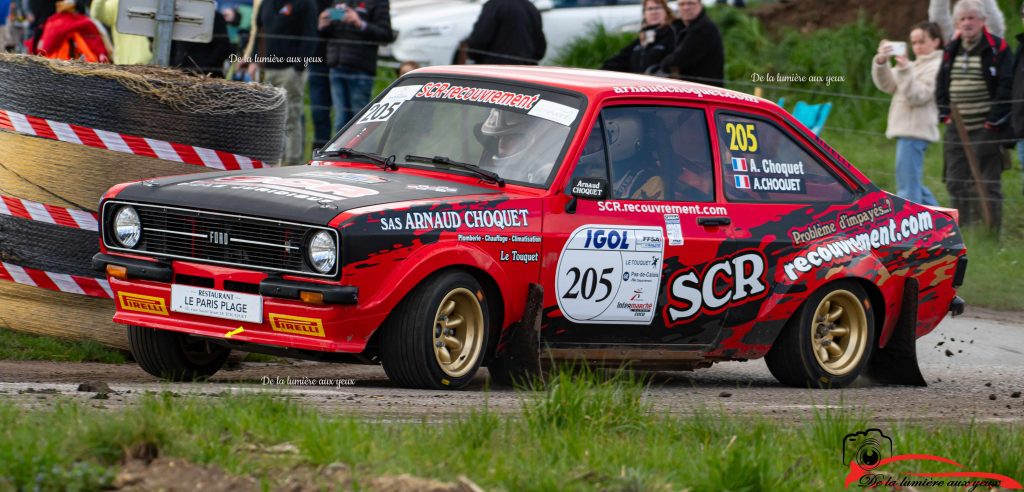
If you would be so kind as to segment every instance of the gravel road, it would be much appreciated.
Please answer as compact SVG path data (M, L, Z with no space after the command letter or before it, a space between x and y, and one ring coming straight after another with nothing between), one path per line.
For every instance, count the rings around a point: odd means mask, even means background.
M658 372L646 396L656 412L688 415L703 407L736 415L759 415L786 420L804 421L814 418L814 409L846 407L856 409L873 422L883 421L958 422L1024 422L1024 329L1020 316L972 309L967 315L945 321L932 333L918 341L918 358L929 387L885 387L861 379L853 388L826 391L789 388L776 383L762 360L721 364L693 372ZM498 412L515 412L530 394L503 388L487 389L486 371L482 371L468 391L455 392L410 390L394 387L379 367L288 361L280 363L248 363L219 373L209 383L163 384L132 364L65 363L0 361L0 398L29 407L49 406L59 399L75 399L97 407L115 409L137 400L144 393L163 391L214 398L230 393L267 392L284 395L328 413L361 415L392 420L442 420L486 405ZM77 390L82 382L104 382L113 390L105 400L93 399L95 392ZM333 380L332 386L302 386L303 378Z

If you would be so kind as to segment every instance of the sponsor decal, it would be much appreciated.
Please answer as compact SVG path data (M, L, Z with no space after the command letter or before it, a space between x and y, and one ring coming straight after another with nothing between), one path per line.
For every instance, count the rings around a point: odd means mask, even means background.
M934 225L931 213L926 211L898 219L890 218L885 224L873 227L854 236L823 243L808 250L783 266L783 270L789 279L795 281L799 278L799 273L805 273L813 269L839 261L867 251L889 246L910 239L934 229Z
M669 293L664 315L667 325L684 323L692 319L699 313L711 314L758 299L767 294L766 260L760 251L750 250L716 260L706 265L703 272L699 273L693 268L683 269L674 274L669 282Z
M605 225L584 225L573 232L563 248L558 261L556 275L556 295L559 307L565 317L571 321L581 323L650 324L653 319L659 291L664 247L663 232L660 227Z
M602 199L606 197L608 192L608 184L605 179L597 178L577 178L571 189L572 196L579 196L597 199Z
M417 184L415 185L407 185L406 189L418 191L432 191L442 193L455 193L459 189L446 186L438 186Z
M664 214L666 234L668 240L668 244L674 246L679 246L684 244L684 239L681 228L680 219L678 214Z
M481 103L525 110L531 110L540 99L540 94L530 95L500 90L453 85L443 82L433 82L425 84L413 97L427 99L445 99Z
M533 263L539 261L539 253L535 252L529 253L525 253L514 250L507 252L504 250L499 251L499 260L503 262L510 262Z
M893 213L893 205L890 199L886 198L879 201L868 209L857 212L840 214L835 220L826 222L810 224L811 225L791 229L789 233L794 245L798 245L816 240L833 234L840 230L845 230L861 226L866 223L872 223L880 218Z
M551 101L541 100L528 112L529 115L545 119L568 127L576 118L579 112L578 109L562 104Z
M389 179L376 175L346 172L339 172L324 170L312 171L297 173L292 176L296 176L318 178L363 184L377 184L389 182Z
M150 314L156 314L165 316L169 315L165 300L163 298L123 292L118 292L118 299L122 309L128 311L140 312Z
M601 201L597 203L599 212L649 213L687 215L728 215L728 210L722 206L688 205L676 205L653 203L636 203L613 201Z
M507 209L505 210L469 210L462 212L455 211L407 212L399 216L391 217L383 217L380 222L382 230L429 230L466 228L471 229L483 228L492 229L499 229L528 227L529 210L525 209Z
M382 99L370 106L357 122L357 124L386 121L395 114L401 105L406 101L410 100L422 87L422 85L405 86L397 87L388 92Z
M292 334L321 337L325 337L324 327L321 319L292 316L270 313L269 317L273 331Z
M379 191L340 183L334 183L318 179L268 176L260 176L238 175L179 183L178 186L220 188L281 196L290 198L320 202L325 201L338 201L346 199L377 195Z
M716 89L685 85L669 85L653 84L651 85L621 86L616 86L612 88L615 94L639 94L656 93L689 94L698 97L711 96L735 99L757 104L761 101L756 97L741 93L720 89Z

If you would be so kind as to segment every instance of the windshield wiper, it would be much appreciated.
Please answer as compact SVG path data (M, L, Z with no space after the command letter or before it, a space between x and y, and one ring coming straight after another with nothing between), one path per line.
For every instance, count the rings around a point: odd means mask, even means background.
M393 155L386 157L377 154L361 151L345 147L340 148L316 152L312 158L319 160L329 157L352 157L368 159L380 165L385 170L397 170L398 168L395 162L395 156Z
M505 187L505 181L497 173L483 169L476 165L454 161L447 157L443 156L437 156L431 157L412 155L406 155L406 160L412 162L448 165L473 172L495 183L501 187Z

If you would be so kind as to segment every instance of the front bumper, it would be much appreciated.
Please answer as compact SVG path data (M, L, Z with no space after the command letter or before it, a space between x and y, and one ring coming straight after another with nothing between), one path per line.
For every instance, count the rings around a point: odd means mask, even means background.
M325 352L362 353L375 330L386 317L386 313L370 313L357 305L358 289L354 286L334 285L271 277L264 273L177 261L166 263L102 254L93 257L94 266L104 271L107 265L123 266L127 271L127 278L109 278L117 309L113 320L119 323L173 331L208 337L227 339L234 343L248 343ZM262 300L262 321L255 323L172 311L171 284L190 278L212 279L213 284L203 288L232 291L228 286L242 284L257 287ZM297 300L301 291L323 292L324 305L313 305Z

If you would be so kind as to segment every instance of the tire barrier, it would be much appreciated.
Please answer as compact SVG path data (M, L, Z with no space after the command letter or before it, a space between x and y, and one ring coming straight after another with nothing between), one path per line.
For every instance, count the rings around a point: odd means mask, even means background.
M186 76L172 70L150 67L111 67L0 54L0 179L0 327L72 339L89 339L123 350L128 346L124 326L113 323L113 295L104 273L92 271L91 258L99 249L97 209L101 196L114 184L168 175L264 167L263 162L277 162L281 149L285 107L283 93L280 89Z
M266 162L276 162L283 149L282 131L286 111L284 91L264 85L240 83L194 76L174 69L136 65L119 66L55 60L25 55L0 54L0 109L83 127L149 138L247 156Z

